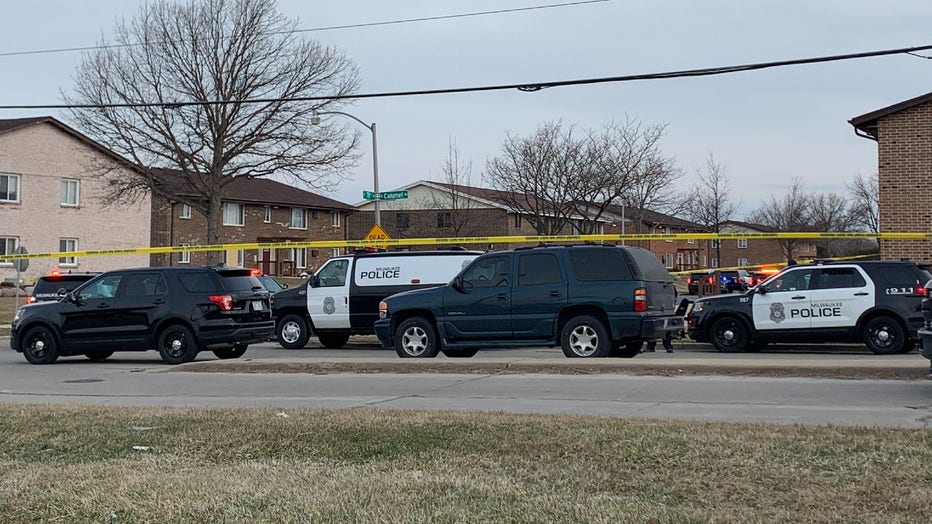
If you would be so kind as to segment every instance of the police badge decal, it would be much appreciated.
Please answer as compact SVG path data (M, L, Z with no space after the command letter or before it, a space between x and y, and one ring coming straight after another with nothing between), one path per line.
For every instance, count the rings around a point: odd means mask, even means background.
M785 318L785 312L784 307L782 303L773 303L770 307L770 318L773 322L778 323L782 322Z
M335 307L335 302L333 297L325 297L323 304L323 312L329 315L334 313L336 308Z

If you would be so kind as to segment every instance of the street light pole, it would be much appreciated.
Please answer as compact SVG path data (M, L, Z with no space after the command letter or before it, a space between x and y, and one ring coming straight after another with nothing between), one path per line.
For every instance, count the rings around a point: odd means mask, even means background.
M316 112L316 110L311 118L312 125L317 125L321 122L318 115L332 114L341 115L352 119L370 130L372 137L373 180L373 187L375 196L374 203L374 224L380 226L380 203L379 180L378 169L377 142L376 123L367 124L356 116L342 111L336 111Z

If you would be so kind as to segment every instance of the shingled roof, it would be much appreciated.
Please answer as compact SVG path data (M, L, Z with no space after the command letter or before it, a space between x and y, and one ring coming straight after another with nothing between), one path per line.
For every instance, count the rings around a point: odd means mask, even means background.
M47 116L42 117L23 118L15 119L0 119L0 134L34 124L55 120L54 118Z
M890 115L925 103L932 102L932 93L928 93L923 95L888 106L853 118L849 122L857 131L861 131L865 137L876 140L878 136L877 124L879 119Z

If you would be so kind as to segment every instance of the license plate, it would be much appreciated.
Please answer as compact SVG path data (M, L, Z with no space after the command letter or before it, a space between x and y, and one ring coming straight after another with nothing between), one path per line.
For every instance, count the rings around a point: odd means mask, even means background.
M255 311L262 311L264 308L263 302L261 301L252 301L252 306Z

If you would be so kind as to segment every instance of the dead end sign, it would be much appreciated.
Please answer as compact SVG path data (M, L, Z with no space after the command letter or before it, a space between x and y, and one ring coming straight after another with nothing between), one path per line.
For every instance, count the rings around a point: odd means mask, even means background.
M377 224L372 227L364 238L364 240L369 241L373 241L373 245L384 249L387 245L378 241L390 240L390 236Z

